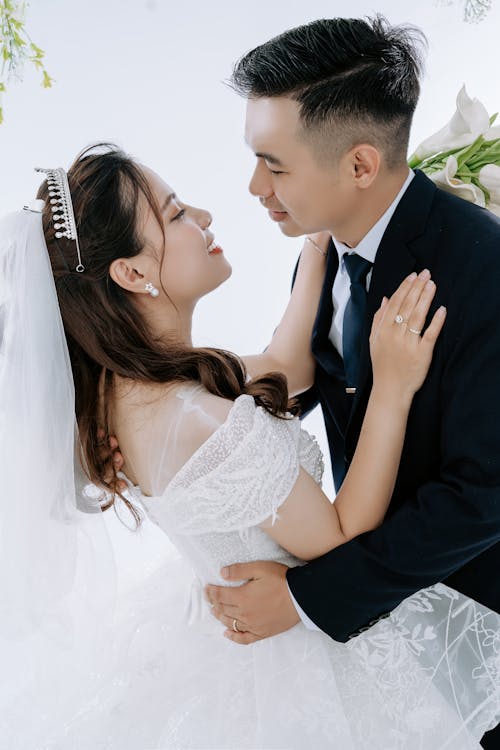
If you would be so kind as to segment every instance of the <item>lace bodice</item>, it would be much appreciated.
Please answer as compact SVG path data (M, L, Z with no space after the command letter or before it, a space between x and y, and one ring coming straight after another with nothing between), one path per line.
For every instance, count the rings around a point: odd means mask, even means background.
M298 419L279 419L257 406L251 396L243 395L236 399L225 420L193 454L171 480L159 496L141 498L151 519L161 527L189 560L202 582L220 582L219 569L226 564L264 559L277 561L291 567L302 563L282 548L258 526L267 519L279 518L279 508L291 492L301 466L320 484L323 472L323 458L316 440L302 429ZM193 391L177 394L184 400L185 410L193 414L196 410Z

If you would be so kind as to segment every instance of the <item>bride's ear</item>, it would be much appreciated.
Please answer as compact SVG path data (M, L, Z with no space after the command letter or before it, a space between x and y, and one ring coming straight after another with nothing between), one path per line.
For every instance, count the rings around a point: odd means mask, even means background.
M142 293L147 294L147 290L145 290L145 275L141 272L142 268L136 257L134 258L120 258L113 261L109 268L109 275L116 284L128 291L135 293Z

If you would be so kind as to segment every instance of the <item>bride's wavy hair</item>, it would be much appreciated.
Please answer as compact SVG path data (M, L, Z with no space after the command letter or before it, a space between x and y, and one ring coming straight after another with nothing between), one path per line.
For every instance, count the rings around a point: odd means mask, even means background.
M134 302L134 296L113 281L108 271L114 259L135 257L143 250L144 242L138 230L138 206L141 195L145 198L163 233L163 222L159 205L139 165L114 144L101 143L82 150L67 173L85 272L79 273L75 270L78 263L75 242L64 238L56 238L47 182L40 186L37 197L44 200L43 228L53 273L72 366L76 401L76 414L80 437L82 465L90 480L111 493L103 508L111 507L118 493L139 521L138 515L118 490L118 479L109 449L109 422L114 373L134 381L160 383L197 381L213 394L232 400L243 394L250 394L257 403L273 415L282 416L288 411L296 411L295 402L289 403L286 377L274 372L248 382L244 364L237 356L227 351L211 348L190 348L175 340L170 343L156 340Z

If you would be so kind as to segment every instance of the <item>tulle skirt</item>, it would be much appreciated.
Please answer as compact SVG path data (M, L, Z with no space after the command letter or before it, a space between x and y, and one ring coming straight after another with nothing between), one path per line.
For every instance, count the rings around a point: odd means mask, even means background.
M0 746L12 750L240 750L319 750L330 748L345 750L426 750L479 748L481 735L500 721L500 616L441 584L414 594L386 617L345 644L337 643L323 633L309 631L301 624L278 636L244 647L222 637L223 626L210 615L199 584L186 564L173 552L142 581L128 582L114 604L112 616L92 638L73 621L65 643L57 636L57 659L55 646L49 660L40 651L50 642L50 631L29 652L40 656L37 664L12 662L2 666Z

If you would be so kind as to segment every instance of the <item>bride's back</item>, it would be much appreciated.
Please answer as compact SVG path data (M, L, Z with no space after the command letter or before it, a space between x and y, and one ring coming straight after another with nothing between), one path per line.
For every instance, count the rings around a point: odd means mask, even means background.
M175 475L208 438L224 423L233 405L233 401L213 395L198 383L190 382L160 384L135 382L115 376L113 397L110 410L110 432L116 436L124 459L123 471L132 482L140 487L143 494L149 496L160 495Z

